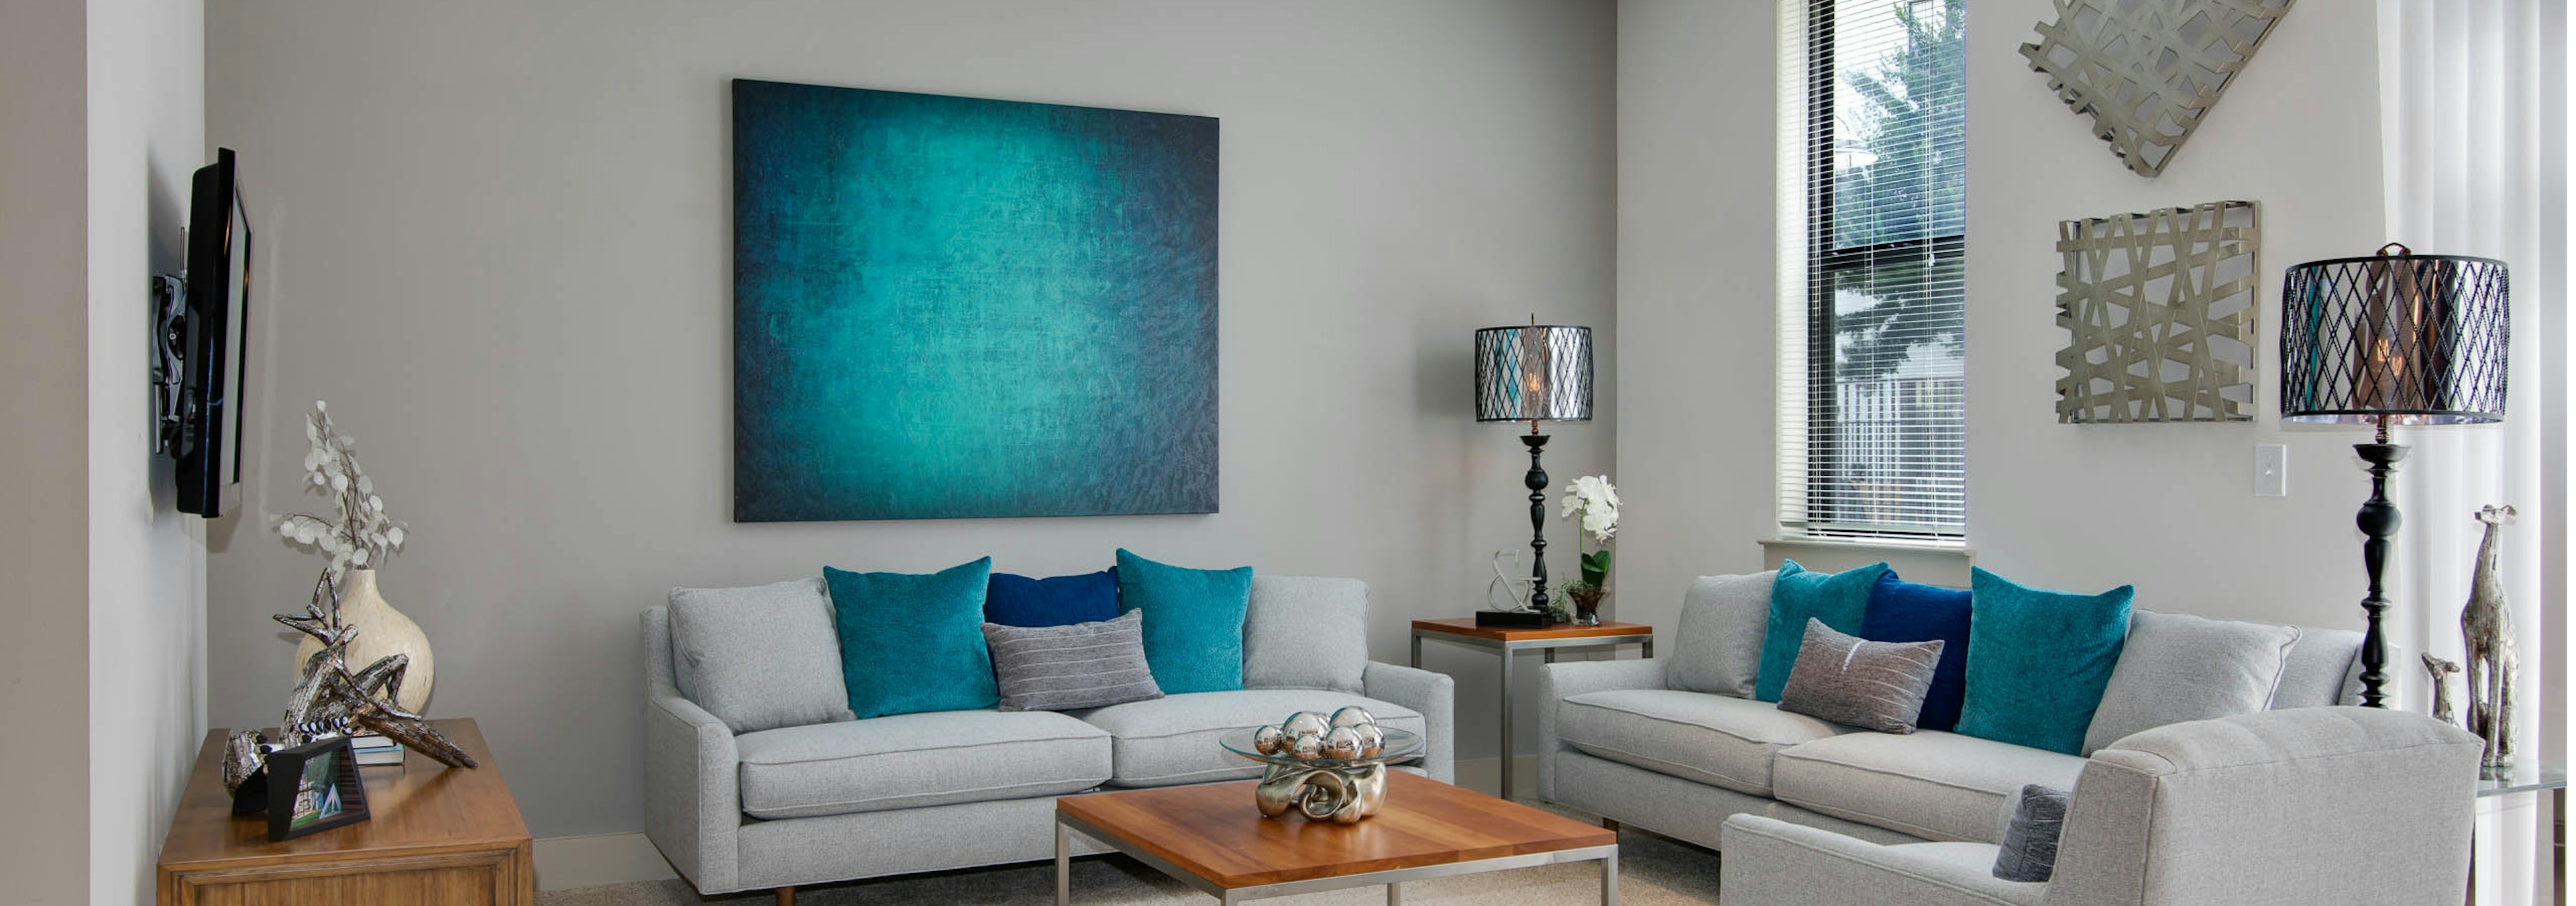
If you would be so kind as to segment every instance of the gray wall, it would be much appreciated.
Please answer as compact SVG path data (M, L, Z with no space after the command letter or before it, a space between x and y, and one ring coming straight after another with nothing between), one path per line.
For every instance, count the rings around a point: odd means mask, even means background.
M46 729L46 744L0 746L0 794L22 818L0 824L0 872L13 902L68 904L88 902L87 683L86 664L87 536L85 234L84 5L78 0L26 0L0 6L0 110L0 258L0 365L0 479L0 498L9 501L10 518L0 520L0 575L8 575L10 631L0 634L0 710L15 726Z
M265 616L298 606L319 562L278 544L261 520L319 502L297 494L298 409L325 397L414 541L383 575L386 596L425 627L440 659L433 714L479 718L538 836L635 830L640 825L638 612L674 585L755 583L842 567L927 571L990 553L998 568L1039 575L1104 568L1118 545L1173 562L1364 578L1373 588L1375 654L1401 661L1408 618L1465 613L1483 598L1485 555L1527 543L1523 454L1510 429L1470 421L1469 332L1529 317L1596 327L1604 411L1614 402L1612 7L1584 2L976 2L306 3L224 0L208 9L208 139L242 150L265 284L249 514L210 527L210 717L217 726L272 721L288 683L288 646ZM729 523L730 262L726 80L735 76L1205 114L1222 118L1222 510L1215 516L759 525ZM1460 674L1466 757L1491 754L1491 660L1435 649L1430 666ZM1607 471L1616 425L1606 420L1560 428L1548 462L1560 478Z

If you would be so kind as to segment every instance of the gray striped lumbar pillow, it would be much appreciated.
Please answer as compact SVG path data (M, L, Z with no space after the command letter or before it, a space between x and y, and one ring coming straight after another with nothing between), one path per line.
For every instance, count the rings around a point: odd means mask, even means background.
M1868 641L1836 631L1810 617L1795 663L1781 693L1778 709L1817 717L1831 722L1891 733L1913 733L1944 644L1941 640L1901 643Z
M996 673L1000 711L1063 711L1160 698L1164 695L1153 680L1145 656L1141 631L1143 612L1140 608L1107 621L1048 627L1014 627L991 623L982 624Z

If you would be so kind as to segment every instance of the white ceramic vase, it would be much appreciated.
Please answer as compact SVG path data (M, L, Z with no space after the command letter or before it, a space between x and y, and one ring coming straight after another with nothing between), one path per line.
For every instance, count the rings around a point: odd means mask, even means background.
M359 630L347 650L345 660L350 671L359 671L385 656L400 653L410 657L397 699L399 706L415 714L423 714L432 692L434 665L431 649L423 631L415 622L391 606L378 592L375 569L353 569L348 573L339 603L341 621ZM304 663L322 647L319 641L305 635L296 647L292 676L301 676Z

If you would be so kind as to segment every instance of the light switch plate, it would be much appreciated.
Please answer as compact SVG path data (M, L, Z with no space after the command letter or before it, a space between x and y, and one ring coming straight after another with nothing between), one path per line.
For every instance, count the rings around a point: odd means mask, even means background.
M2286 497L2286 446L2281 444L2257 444L2255 448L2254 467L2254 494L2259 497Z

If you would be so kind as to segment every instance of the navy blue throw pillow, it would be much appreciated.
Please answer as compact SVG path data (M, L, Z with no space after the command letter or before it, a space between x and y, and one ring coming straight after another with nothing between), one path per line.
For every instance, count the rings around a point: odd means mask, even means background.
M1859 638L1880 642L1915 642L1937 640L1945 642L1916 724L1919 730L1953 731L1961 715L1964 699L1972 601L1971 591L1902 581L1891 571L1873 583Z
M1013 574L995 573L989 577L984 614L986 622L1015 627L1048 627L1107 621L1118 617L1118 584L1114 569L1093 573L1037 579Z

